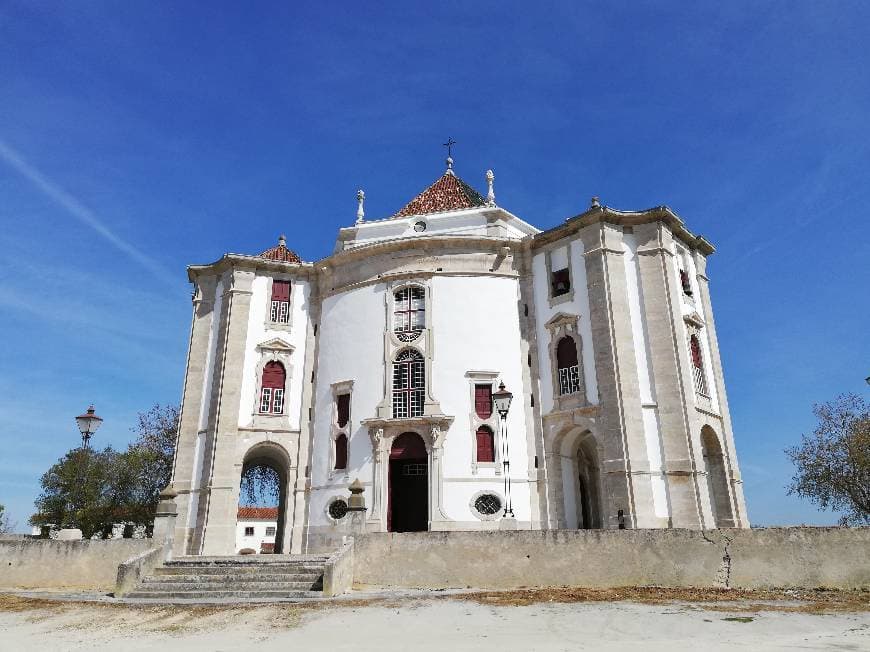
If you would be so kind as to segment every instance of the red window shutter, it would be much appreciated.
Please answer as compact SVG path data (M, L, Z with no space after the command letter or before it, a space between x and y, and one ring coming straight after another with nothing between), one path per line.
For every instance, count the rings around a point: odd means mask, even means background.
M700 369L702 368L702 359L700 345L698 340L696 336L692 334L690 342L692 361L695 368Z
M291 286L290 281L273 280L272 287L272 301L288 302L290 298L290 290Z
M478 417L482 419L486 419L490 417L492 413L492 389L491 385L485 384L477 384L475 387L475 411Z
M350 398L350 394L343 394L338 396L337 397L337 424L339 427L343 427L348 423L349 419Z
M557 360L557 365L560 370L578 365L578 357L575 343L573 339L569 337L564 337L558 342L556 354Z
M347 466L348 449L346 435L342 434L335 439L335 469L345 469Z
M492 430L486 426L481 426L476 433L477 455L477 462L495 462L494 451L494 436Z
M282 364L278 362L273 361L266 364L263 371L262 380L262 388L284 389L286 376L284 368Z

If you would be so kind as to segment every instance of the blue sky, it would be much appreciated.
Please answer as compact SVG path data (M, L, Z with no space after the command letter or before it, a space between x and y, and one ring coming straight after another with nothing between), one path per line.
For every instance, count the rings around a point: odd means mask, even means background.
M289 245L310 261L330 253L338 227L353 223L357 187L366 189L369 218L392 214L443 171L443 142L452 135L457 173L483 191L485 169L494 168L498 203L543 229L583 210L593 194L614 208L635 210L666 203L719 248L708 267L732 415L751 520L757 524L832 523L837 518L784 493L792 468L781 450L814 426L811 405L847 390L866 394L870 371L867 208L870 202L870 76L867 64L870 4L857 2L603 3L308 3L24 2L0 1L0 358L0 498L22 528L31 512L39 476L79 438L72 418L93 401L106 420L94 444L126 445L138 410L179 400L191 312L184 265L213 261L225 252L258 253L286 231Z

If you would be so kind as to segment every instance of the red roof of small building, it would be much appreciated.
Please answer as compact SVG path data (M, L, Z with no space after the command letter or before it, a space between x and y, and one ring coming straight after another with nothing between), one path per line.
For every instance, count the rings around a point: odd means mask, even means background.
M474 189L455 175L451 170L449 170L425 190L413 199L397 213L393 217L398 218L472 208L486 205L486 200Z
M286 246L286 240L284 235L280 235L278 242L278 245L267 250L258 255L269 260L284 262L299 263L302 262L301 258L293 251L288 249Z
M278 507L239 507L237 517L239 519L271 521L277 521L278 515Z

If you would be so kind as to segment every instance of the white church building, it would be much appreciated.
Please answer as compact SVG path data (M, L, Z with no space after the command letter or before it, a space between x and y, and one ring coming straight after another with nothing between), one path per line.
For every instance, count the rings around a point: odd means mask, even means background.
M445 173L392 217L366 220L361 190L356 224L340 229L333 254L312 263L301 260L284 241L258 255L227 254L214 263L188 267L194 288L193 313L173 485L177 493L176 553L219 555L236 553L240 480L247 467L263 464L276 469L281 483L274 551L299 553L333 549L349 531L348 486L357 479L364 487L368 532L429 530L749 527L731 424L708 285L707 258L715 249L665 206L635 212L615 210L598 203L544 232L495 203L491 170L485 197L455 175L450 158ZM492 395L503 384L514 397L504 420L493 406Z

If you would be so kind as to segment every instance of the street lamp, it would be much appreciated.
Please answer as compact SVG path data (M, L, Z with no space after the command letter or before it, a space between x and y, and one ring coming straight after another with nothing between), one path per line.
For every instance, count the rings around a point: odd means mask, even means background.
M92 404L87 410L85 414L80 415L75 418L77 425L82 437L82 448L87 449L89 445L89 441L91 437L101 425L103 419L95 414L95 409Z
M501 427L502 457L504 474L505 490L505 506L503 518L514 517L511 500L510 485L510 472L509 451L506 419L513 396L512 393L506 390L504 382L500 382L498 391L492 394L492 398L494 409L499 413L501 420Z

